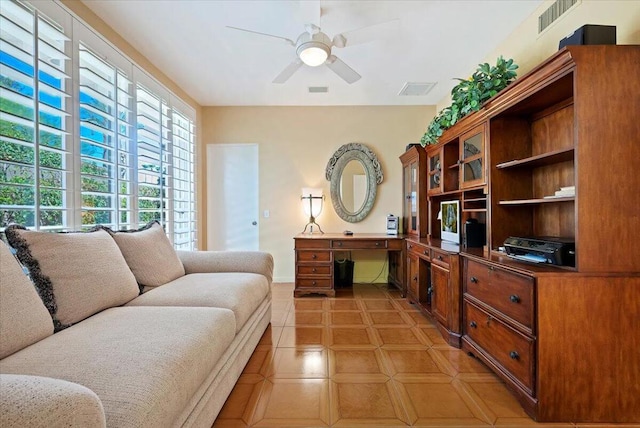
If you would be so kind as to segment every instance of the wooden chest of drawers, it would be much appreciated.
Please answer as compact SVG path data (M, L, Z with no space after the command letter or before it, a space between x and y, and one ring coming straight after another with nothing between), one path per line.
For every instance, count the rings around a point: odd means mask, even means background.
M512 271L486 261L480 261L464 257L463 266L463 348L485 362L515 390L531 412L536 405L536 367L535 278Z

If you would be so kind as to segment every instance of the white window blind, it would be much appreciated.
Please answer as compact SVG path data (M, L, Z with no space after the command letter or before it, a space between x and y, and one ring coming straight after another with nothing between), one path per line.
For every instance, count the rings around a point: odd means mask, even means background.
M174 246L178 249L191 250L196 240L195 185L195 148L194 125L191 119L174 108L173 113L173 194L174 216L173 226Z
M0 231L10 223L18 223L37 230L84 229L100 224L121 230L135 228L154 220L160 221L177 249L195 249L197 241L195 189L195 112L96 33L54 1L46 0L28 3L15 0L0 0Z
M131 122L133 118L131 110L131 81L115 67L103 61L84 45L80 43L79 54L79 79L80 83L79 100L81 173L82 213L82 226L87 227L102 224L118 229L132 227L131 168Z
M19 3L3 1L0 13L0 227L14 222L41 229L60 229L68 227L69 220L70 178L71 144L69 115L71 86L69 82L70 69L70 40L65 33L70 26L69 17L62 14L61 23L54 21Z

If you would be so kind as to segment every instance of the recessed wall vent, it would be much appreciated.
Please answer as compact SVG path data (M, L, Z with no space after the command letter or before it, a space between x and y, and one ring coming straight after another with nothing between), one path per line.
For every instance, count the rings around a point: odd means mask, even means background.
M538 34L542 33L546 29L562 15L567 12L567 11L581 2L581 0L556 0L552 5L539 16L538 21Z
M430 91L436 84L432 82L422 82L424 83L416 82L407 82L400 91L397 95L406 96L423 96L427 95Z
M308 87L308 92L311 93L327 93L328 91L328 87L324 86L310 86L312 87Z

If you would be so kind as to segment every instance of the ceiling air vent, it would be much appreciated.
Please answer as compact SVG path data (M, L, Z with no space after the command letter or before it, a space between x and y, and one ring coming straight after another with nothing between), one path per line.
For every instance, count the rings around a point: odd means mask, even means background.
M328 91L328 87L324 86L310 86L312 87L308 87L308 92L311 93L327 93Z
M574 6L581 2L581 0L556 0L552 5L539 16L538 21L538 34L540 34L561 16Z
M429 82L425 83L407 82L400 91L397 95L406 96L423 96L427 95L430 91L436 84Z

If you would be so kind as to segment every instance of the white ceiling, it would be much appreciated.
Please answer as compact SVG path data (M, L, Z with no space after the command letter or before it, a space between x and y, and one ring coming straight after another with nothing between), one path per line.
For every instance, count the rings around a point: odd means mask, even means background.
M454 77L467 77L485 57L494 49L541 4L543 0L355 1L321 1L320 27L328 36L395 19L399 20L399 28L394 33L367 43L339 49L334 47L332 52L360 74L362 78L350 86L325 66L313 68L304 65L284 85L271 82L295 57L295 48L277 40L232 30L225 26L234 26L293 39L302 33L309 14L309 4L304 1L142 0L115 1L111 0L83 0L86 5L202 106L256 105L260 106L289 105L313 106L324 105L434 105L446 96L455 83ZM405 82L437 82L436 86L425 96L398 96ZM328 86L328 93L308 93L308 86Z

